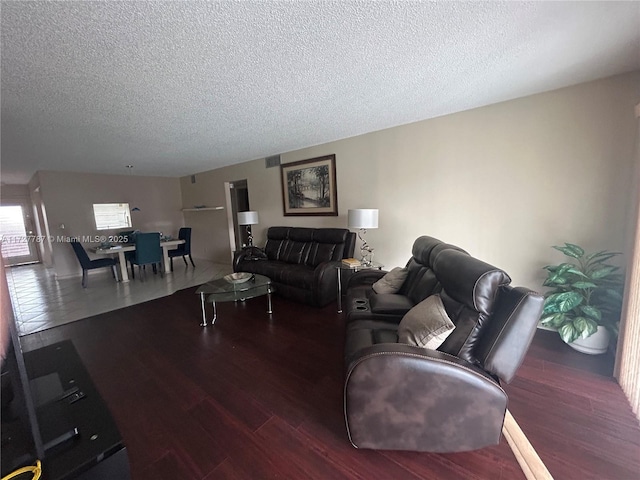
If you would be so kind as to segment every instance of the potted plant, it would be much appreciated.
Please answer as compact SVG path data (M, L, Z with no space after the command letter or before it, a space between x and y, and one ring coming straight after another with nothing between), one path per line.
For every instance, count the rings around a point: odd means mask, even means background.
M617 338L622 302L623 276L618 272L620 268L605 262L621 253L604 251L588 254L578 245L566 243L564 246L553 246L572 260L558 265L549 265L544 267L548 275L543 285L552 289L545 294L544 308L541 323L548 327L556 328L563 341L581 352L596 354L606 352L611 336Z

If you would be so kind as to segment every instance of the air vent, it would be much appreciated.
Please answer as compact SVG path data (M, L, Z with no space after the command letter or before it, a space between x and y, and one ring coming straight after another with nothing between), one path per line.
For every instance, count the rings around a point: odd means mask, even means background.
M196 177L195 175L191 175L191 183L194 184L196 183Z
M280 155L273 155L275 156L266 157L265 162L266 169L267 168L276 167L280 165L281 164L281 160Z

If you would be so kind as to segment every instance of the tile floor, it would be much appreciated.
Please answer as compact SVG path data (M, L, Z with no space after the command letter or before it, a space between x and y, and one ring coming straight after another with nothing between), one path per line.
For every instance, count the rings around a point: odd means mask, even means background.
M6 268L9 289L20 336L26 335L91 316L170 295L178 290L202 284L214 278L218 278L232 272L231 266L196 259L196 268L186 267L179 258L174 264L174 272L161 278L159 274L155 276L149 268L142 282L136 269L136 278L127 283L119 283L114 280L109 269L99 269L89 272L87 289L81 287L81 276L61 279L56 278L53 269L47 269L41 264L26 265Z

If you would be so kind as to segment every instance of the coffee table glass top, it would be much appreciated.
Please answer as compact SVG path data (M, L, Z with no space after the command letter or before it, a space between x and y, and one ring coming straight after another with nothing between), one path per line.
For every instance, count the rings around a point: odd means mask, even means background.
M217 301L229 301L242 300L252 298L266 294L273 290L270 279L264 275L254 274L250 280L240 283L233 283L229 282L223 278L214 279L200 286L195 293L200 294L210 295L210 300Z

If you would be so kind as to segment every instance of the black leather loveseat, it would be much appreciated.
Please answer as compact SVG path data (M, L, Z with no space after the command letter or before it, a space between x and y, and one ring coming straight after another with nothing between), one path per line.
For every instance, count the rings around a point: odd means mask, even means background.
M442 452L467 451L499 443L507 402L507 395L500 385L501 381L510 382L519 367L533 338L543 305L543 296L525 288L509 286L511 279L504 271L472 257L459 248L430 237L420 237L415 241L404 282L397 293L375 293L371 284L386 272L362 271L354 274L348 285L347 322L346 326L344 407L347 430L352 444L359 448L390 449ZM432 300L436 297L455 327L443 343L435 350L399 342L399 324L414 307Z
M342 259L353 257L356 235L347 229L322 228L270 227L267 232L267 241L264 249L246 249L235 256L233 267L235 272L247 272L265 275L272 280L277 294L315 306L324 306L336 300L337 280L336 268Z

